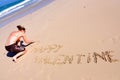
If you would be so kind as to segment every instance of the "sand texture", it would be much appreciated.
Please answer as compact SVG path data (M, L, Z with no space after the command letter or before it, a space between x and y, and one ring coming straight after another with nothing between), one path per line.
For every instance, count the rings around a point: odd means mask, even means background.
M120 44L120 1L118 0L55 0L50 3L37 10L17 19L13 21L12 21L1 28L0 29L0 76L0 80L120 80ZM27 47L28 52L17 60L17 64L12 61L12 57L7 56L7 52L4 47L5 45L6 40L8 36L12 31L17 30L16 25L18 25L19 24L25 26L27 30L26 35L27 33L27 37L37 42Z

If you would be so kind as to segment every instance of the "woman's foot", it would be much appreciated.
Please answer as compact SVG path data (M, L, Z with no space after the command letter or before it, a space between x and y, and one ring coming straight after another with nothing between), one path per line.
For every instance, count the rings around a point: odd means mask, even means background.
M16 62L16 60L17 60L14 56L13 58L13 62L17 63Z

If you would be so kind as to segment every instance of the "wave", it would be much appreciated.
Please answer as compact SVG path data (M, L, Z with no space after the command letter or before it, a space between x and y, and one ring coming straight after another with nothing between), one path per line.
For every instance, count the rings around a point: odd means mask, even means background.
M19 4L14 5L0 12L0 19L6 16L11 13L15 12L23 8L24 8L29 5L42 1L43 0L24 0L24 1L19 3Z

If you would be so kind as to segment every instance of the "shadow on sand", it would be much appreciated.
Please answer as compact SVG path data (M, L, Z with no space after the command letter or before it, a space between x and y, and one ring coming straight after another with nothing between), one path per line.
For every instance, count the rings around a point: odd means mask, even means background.
M18 53L9 52L5 55L8 57L12 57L16 55Z

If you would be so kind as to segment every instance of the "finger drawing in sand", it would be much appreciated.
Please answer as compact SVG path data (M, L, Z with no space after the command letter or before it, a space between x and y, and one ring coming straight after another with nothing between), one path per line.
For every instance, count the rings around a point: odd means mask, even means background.
M24 27L20 25L19 25L17 26L18 30L16 31L11 32L7 40L6 39L5 48L8 52L15 54L13 57L13 61L16 62L17 58L18 58L26 53L27 51L25 47L27 46L23 45L23 41L24 42L28 44L34 43L27 38L25 32L26 34L26 30L25 27Z

